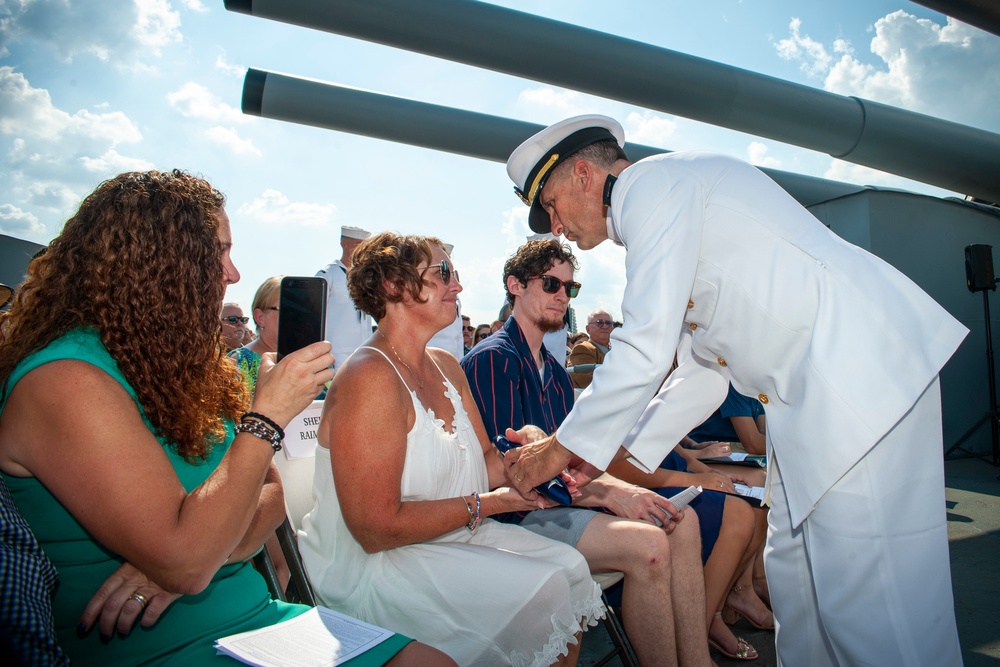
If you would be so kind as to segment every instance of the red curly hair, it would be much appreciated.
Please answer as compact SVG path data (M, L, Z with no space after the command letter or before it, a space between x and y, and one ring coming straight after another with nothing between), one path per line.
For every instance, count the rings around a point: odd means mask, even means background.
M92 327L134 391L156 435L164 437L189 463L207 457L213 444L224 440L224 420L238 418L250 401L234 363L223 354L219 311L224 296L222 250L217 231L225 197L204 180L178 170L124 173L97 186L44 252L30 263L26 280L16 293L0 342L0 384L5 392L11 373L21 360L74 328Z

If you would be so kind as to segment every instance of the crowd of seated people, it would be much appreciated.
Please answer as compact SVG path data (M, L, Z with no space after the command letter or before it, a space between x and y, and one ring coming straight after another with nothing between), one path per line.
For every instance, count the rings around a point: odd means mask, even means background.
M605 612L590 572L622 571L620 598L627 630L642 664L709 665L708 643L728 656L752 660L756 653L718 618L724 606L737 610L757 628L771 628L762 569L746 591L763 538L761 514L728 493L741 471L704 469L692 454L673 457L663 471L643 478L627 463L577 492L573 508L561 508L509 488L491 437L505 432L516 440L555 430L574 402L572 377L541 343L545 332L562 329L576 262L568 248L553 240L529 242L508 261L505 322L465 328L470 346L463 363L426 343L454 318L460 285L444 244L434 238L381 233L360 244L347 280L354 303L379 321L374 334L334 376L329 343L316 343L275 362L280 275L263 282L252 301L253 336L238 304L222 303L226 286L240 279L230 257L232 235L222 195L203 180L178 171L121 174L88 196L46 253L34 261L3 325L0 364L0 476L35 537L59 575L59 585L39 587L53 620L31 636L77 664L121 665L152 661L200 664L218 660L213 644L220 637L294 618L307 608L275 601L247 561L270 539L285 513L280 478L272 461L282 428L330 385L319 433L314 504L298 537L307 571L322 604L399 633L349 664L576 664L582 635ZM588 316L589 345L604 353L610 348L611 315L602 309ZM663 500L672 491L700 482L707 491L684 513ZM494 372L506 354L523 356L515 374ZM150 309L150 284L159 295ZM45 644L46 626L56 638Z

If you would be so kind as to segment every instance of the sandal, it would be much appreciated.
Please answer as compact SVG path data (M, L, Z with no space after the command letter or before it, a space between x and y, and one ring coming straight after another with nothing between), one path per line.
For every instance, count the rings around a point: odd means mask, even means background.
M748 614L735 608L728 604L728 597L722 611L728 615L724 619L727 623L731 625L728 619L735 615L737 620L741 616L752 626L756 629L760 630L771 631L775 629L773 612L768 612L768 616L763 622L759 622L750 617ZM753 588L750 586L737 586L732 589L732 592L736 593Z
M741 637L735 637L737 644L736 652L732 653L723 648L718 642L709 637L708 644L724 656L731 659L749 661L756 660L759 656L755 648ZM721 613L716 612L715 616L721 618Z
M722 648L720 645L711 639L708 640L709 645L721 654L729 659L749 661L758 659L758 655L755 649L746 640L741 637L737 637L738 648L736 653L730 653Z

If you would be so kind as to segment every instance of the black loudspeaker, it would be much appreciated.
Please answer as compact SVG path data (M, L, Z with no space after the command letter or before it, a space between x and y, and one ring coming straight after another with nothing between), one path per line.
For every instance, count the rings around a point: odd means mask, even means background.
M965 264L968 289L972 292L997 289L993 266L992 246L984 244L974 244L965 247Z

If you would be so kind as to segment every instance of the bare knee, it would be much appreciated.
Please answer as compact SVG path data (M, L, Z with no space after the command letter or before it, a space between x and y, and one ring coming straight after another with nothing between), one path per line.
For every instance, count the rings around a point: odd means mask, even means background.
M389 661L385 663L387 667L448 667L452 666L457 667L457 663L442 651L421 642L413 641L407 645Z

